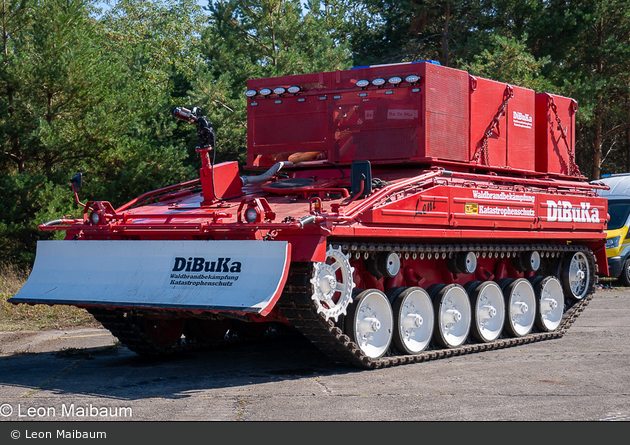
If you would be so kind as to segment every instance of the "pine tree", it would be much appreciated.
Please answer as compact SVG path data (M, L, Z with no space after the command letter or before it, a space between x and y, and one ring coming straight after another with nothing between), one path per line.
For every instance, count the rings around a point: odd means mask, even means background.
M44 2L29 0L2 0L2 20L3 50L0 56L0 180L3 198L0 208L0 236L7 256L19 258L32 254L37 236L35 226L49 216L49 211L59 212L58 217L73 208L72 197L68 190L68 180L72 170L97 157L111 139L112 119L108 117L110 93L109 80L115 73L115 67L103 53L96 24L90 14L93 10L86 0L51 0Z
M322 7L328 2L310 1L305 13L299 0L218 0L209 5L209 24L203 35L203 52L208 68L207 75L198 77L189 99L206 111L217 132L218 162L226 159L244 161L246 145L246 103L244 94L247 79L313 72L346 68L350 66L347 40L340 34L335 32L335 27L339 22L338 9Z

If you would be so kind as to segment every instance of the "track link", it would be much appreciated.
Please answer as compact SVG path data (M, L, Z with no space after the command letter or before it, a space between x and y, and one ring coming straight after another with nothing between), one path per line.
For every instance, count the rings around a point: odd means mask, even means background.
M501 338L489 343L467 344L455 348L427 350L415 355L403 355L392 346L386 356L376 359L369 357L331 320L327 320L317 312L311 297L313 291L310 282L313 272L313 263L294 263L291 267L290 274L282 296L278 304L281 312L294 326L300 332L323 352L334 360L366 369L375 369L439 359L478 352L493 350L562 337L571 325L593 298L596 279L594 257L591 251L581 246L543 245L496 245L486 244L438 245L414 245L363 243L331 243L347 253L391 251L424 255L447 255L451 252L472 251L501 256L529 250L538 250L544 258L559 258L566 253L581 251L586 254L593 276L588 293L584 298L575 302L567 301L571 306L564 312L560 326L554 332L534 332L524 337L512 338Z
M92 307L86 308L94 317L98 321L118 339L122 343L132 351L142 355L152 355L167 354L190 349L190 346L181 341L171 347L165 347L154 344L136 323L130 314L121 310L114 310L103 308Z
M286 334L286 327L278 323L270 323L265 333L260 336L255 336L241 333L238 326L232 326L223 338L212 341L208 341L198 337L184 329L184 334L175 344L167 346L160 345L144 332L137 320L147 314L129 312L122 309L113 309L97 307L89 307L85 309L130 350L140 355L149 355L153 356L168 355L187 352L200 352L228 346L233 346L257 341L263 338L274 338L281 337ZM153 311L163 316L169 316L168 311Z

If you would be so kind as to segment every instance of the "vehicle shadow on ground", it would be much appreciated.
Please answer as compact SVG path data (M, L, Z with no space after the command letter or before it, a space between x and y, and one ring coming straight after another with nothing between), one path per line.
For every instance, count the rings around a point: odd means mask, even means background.
M231 344L216 346L209 350L186 352L157 357L137 355L125 347L116 345L106 347L62 350L54 352L18 354L0 358L0 397L5 391L2 387L23 393L20 397L37 392L48 392L53 397L66 396L84 396L129 400L151 397L178 398L191 397L197 392L215 389L241 388L245 386L312 378L322 376L360 372L360 369L334 362L304 338L296 335L275 339L265 339L243 344Z

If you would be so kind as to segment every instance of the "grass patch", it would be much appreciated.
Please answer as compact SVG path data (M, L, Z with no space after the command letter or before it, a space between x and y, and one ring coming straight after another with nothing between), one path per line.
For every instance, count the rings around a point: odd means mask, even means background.
M66 305L57 305L51 306L39 304L35 305L7 303L7 300L18 292L26 281L30 273L29 269L20 269L10 264L0 263L0 332L27 330L38 330L63 329L85 327L98 327L102 326L86 310Z

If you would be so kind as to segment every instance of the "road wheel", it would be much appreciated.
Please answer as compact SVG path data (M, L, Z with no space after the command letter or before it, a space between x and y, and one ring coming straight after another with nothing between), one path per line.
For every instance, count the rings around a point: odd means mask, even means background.
M508 336L515 337L522 337L530 333L534 325L536 302L534 289L531 283L526 279L521 278L517 279L508 279L503 282L503 292L505 299L506 314L505 331Z
M566 296L574 300L581 300L591 291L594 284L593 270L591 268L587 257L585 253L578 251L579 252L570 253L565 256L562 267L561 279Z
M457 284L448 284L450 285L439 284L430 287L430 293L433 303L435 314L435 324L436 324L434 336L436 343L445 348L454 348L460 346L465 343L470 329L471 321L471 307L468 295L463 287Z
M472 317L471 334L477 341L484 342L488 342L496 340L500 335L503 329L505 314L505 304L503 294L501 289L496 282L491 281L487 281L478 284L469 289L472 309Z
M434 312L430 297L426 291L419 287L402 288L401 291L393 296L392 301L392 307L395 319L395 327L393 339L395 345L401 352L409 354L416 354L427 348L432 337L434 324Z
M564 296L562 286L559 280L556 277L550 276L545 278L539 277L532 282L534 287L536 300L536 310L535 325L541 331L547 332L556 330L560 325L564 311Z
M370 289L359 292L348 307L348 313L345 318L345 332L369 358L379 358L387 352L393 337L394 320L392 308L386 295L376 289Z

